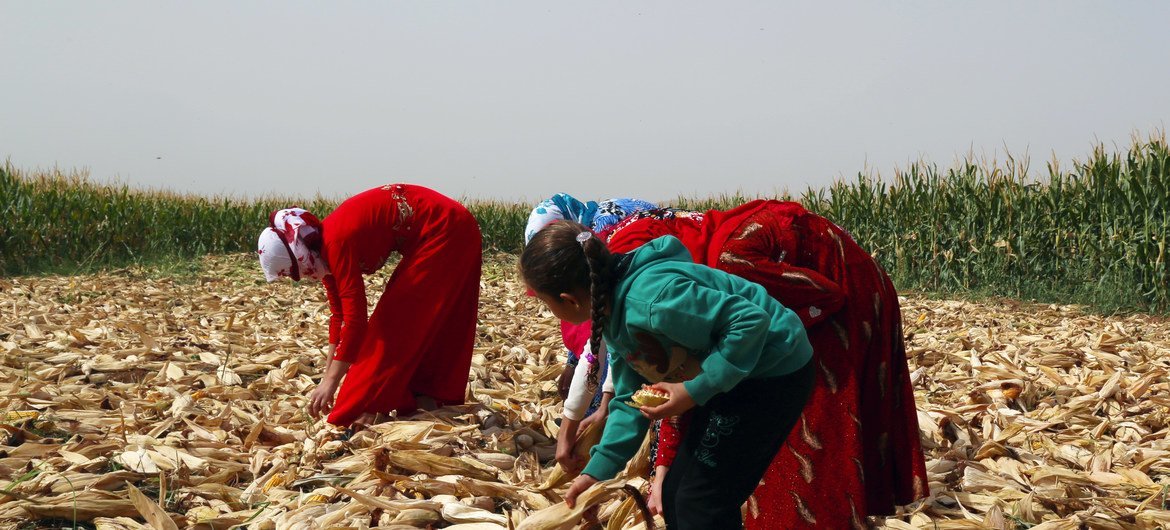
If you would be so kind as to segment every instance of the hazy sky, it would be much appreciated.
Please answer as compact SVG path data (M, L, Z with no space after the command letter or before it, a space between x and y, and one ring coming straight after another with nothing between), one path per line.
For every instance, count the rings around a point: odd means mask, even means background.
M639 196L653 199L724 192L769 193L850 178L867 166L888 176L894 167L922 157L947 165L964 153L1031 152L1034 170L1055 153L1063 160L1086 155L1094 141L1125 145L1134 131L1145 133L1170 123L1170 2L999 1L833 2L589 1L461 2L92 2L0 0L0 154L18 167L89 167L92 178L199 193L326 195L342 196L394 181L416 182L456 197L534 199L564 190L584 198Z

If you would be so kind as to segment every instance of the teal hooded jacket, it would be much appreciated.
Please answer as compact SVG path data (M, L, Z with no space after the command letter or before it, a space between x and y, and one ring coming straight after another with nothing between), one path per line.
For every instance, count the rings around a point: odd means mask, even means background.
M626 257L629 262L613 293L609 317L603 333L613 374L615 390L602 440L592 451L590 460L583 472L601 481L614 477L637 452L650 422L628 401L643 384L659 382L681 382L698 405L706 404L714 395L729 391L745 379L776 377L789 374L807 365L813 353L800 317L768 295L764 287L734 275L693 262L690 253L676 237L664 236L645 244Z

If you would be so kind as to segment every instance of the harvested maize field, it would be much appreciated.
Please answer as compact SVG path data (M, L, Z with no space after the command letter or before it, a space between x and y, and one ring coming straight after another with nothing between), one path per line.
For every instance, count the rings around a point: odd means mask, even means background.
M199 273L170 277L155 271L131 269L90 276L0 278L0 409L0 528L202 529L260 528L575 528L586 506L597 506L602 529L643 528L642 515L622 485L645 488L646 457L635 459L627 477L589 491L574 511L559 503L564 487L552 462L560 406L554 390L561 351L558 325L518 284L512 258L491 259L485 268L479 328L467 405L426 412L350 433L306 415L307 396L324 363L328 308L319 285L265 284L251 256L205 258ZM908 296L902 303L932 494L901 517L875 522L881 528L1148 529L1170 527L1170 429L1170 322L1152 317L1099 318L1069 307L931 300ZM383 276L368 281L371 300L379 294Z

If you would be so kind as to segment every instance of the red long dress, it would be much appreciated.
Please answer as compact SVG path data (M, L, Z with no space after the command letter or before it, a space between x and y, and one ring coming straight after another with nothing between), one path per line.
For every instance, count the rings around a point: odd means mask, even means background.
M477 222L463 205L428 188L406 184L394 184L372 189L349 198L322 221L323 256L332 273L323 280L331 307L330 342L338 345L334 360L353 363L341 386L328 422L347 426L364 413L410 412L417 409L415 395L431 396L441 405L464 403L475 334L482 259L481 236ZM368 320L364 275L379 270L395 250L402 256Z
M663 234L679 237L697 261L762 284L774 298L797 313L805 324L818 366L817 382L801 419L768 469L750 504L746 527L762 529L824 528L829 529L866 528L865 515L892 515L896 506L908 504L927 495L927 478L919 436L916 409L906 361L897 295L886 273L843 229L791 202L755 201L734 209L659 219L647 216L625 222L610 235L610 249L622 253ZM663 421L663 442L669 445L672 423Z

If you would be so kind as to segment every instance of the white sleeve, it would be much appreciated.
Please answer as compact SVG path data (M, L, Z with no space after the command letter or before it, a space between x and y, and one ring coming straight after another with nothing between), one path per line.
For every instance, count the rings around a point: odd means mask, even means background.
M606 350L605 344L603 341L602 344L601 352L597 357L600 359L605 359L606 369L605 382L604 380L602 391L605 393L615 394L612 366L608 361L608 353Z
M591 364L588 359L591 348L588 341L583 348L571 382L568 394L563 407L563 416L567 419L577 421L582 420L593 398L593 394L588 392L586 381L588 371Z

